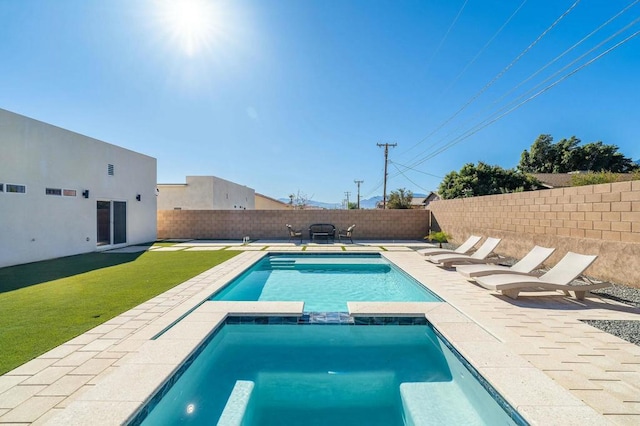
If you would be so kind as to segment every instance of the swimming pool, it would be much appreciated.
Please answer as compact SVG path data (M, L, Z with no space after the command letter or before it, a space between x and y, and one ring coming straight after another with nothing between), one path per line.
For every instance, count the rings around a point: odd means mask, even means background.
M347 301L395 301L408 302L423 301L428 302L441 301L438 297L378 254L270 254L261 260L210 298L210 300L255 301L304 301L304 312L347 312Z
M422 318L423 325L306 325L293 324L273 325L230 323L224 325L187 361L130 424L185 424L189 425L220 424L265 425L341 425L504 424L527 424L507 405L498 403L463 362Z

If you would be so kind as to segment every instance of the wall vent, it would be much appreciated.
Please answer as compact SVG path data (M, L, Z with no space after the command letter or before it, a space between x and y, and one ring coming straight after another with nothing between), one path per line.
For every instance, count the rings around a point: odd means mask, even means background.
M108 164L108 175L113 176L114 174L114 165L112 164Z

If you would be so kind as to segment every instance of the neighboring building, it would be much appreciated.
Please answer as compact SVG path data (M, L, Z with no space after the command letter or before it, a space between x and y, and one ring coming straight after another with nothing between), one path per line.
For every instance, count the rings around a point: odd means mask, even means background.
M290 203L286 203L258 193L255 193L255 210L290 210L294 208Z
M154 241L156 237L156 159L151 157L0 109L0 232L0 267Z
M425 207L425 203L426 197L413 197L411 203L411 209L424 209Z
M537 179L541 183L544 188L553 189L551 188L571 187L571 174L567 173L531 173L531 175Z
M186 176L186 184L158 184L158 210L173 210L177 209L192 210L255 210L255 190L214 176Z
M437 192L431 191L424 200L424 207L427 208L428 208L429 203L440 200L441 198Z

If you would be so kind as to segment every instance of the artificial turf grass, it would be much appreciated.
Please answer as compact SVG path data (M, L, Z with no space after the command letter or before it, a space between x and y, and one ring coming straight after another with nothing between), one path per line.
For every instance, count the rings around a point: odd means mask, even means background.
M195 252L177 251L112 254L108 253L91 253L0 269L0 375L22 364L169 289L231 258L240 252L218 251Z

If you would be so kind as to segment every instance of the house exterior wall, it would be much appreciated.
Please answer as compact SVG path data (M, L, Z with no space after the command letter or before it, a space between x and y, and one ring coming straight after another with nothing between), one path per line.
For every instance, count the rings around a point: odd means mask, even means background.
M147 156L0 109L0 180L4 190L0 194L0 267L93 251L97 251L97 201L125 201L127 206L126 221L126 245L153 241L156 237L156 159ZM46 195L46 187L74 191L75 195ZM26 186L25 193L7 193L7 183ZM113 165L114 175L108 175L108 163ZM89 199L82 196L83 190L89 190ZM141 201L135 200L140 193Z
M185 210L158 210L158 237L162 239L177 238L218 239L233 239L240 240L245 236L255 239L289 239L285 224L291 224L294 228L303 230L306 239L308 226L314 223L330 223L335 225L337 229L345 229L355 223L354 239L409 240L420 240L426 236L428 231L429 212L425 210L371 210L245 210L241 211L215 210L203 211Z
M294 208L289 204L283 203L277 200L264 196L261 194L255 193L255 210L289 210Z
M186 176L186 184L158 184L158 210L172 210L176 209L189 210L236 210L255 209L255 190L229 181L212 176Z
M468 198L434 201L429 204L434 231L440 229L454 236L457 241L463 241L471 234L503 238L498 248L497 253L520 258L535 245L555 247L556 251L547 264L552 266L568 251L598 255L598 259L586 273L600 279L640 287L640 180L614 183Z

